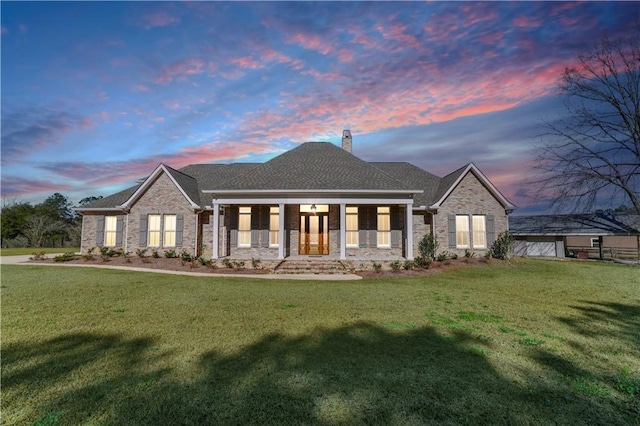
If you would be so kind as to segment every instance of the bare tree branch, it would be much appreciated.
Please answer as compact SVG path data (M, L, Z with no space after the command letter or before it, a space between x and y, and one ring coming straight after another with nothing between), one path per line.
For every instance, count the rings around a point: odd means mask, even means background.
M575 67L566 69L561 79L560 89L565 98L566 116L553 122L544 122L545 131L541 138L534 167L536 176L532 183L537 189L538 199L549 199L556 210L570 208L574 211L591 211L602 195L621 196L632 204L634 210L640 215L640 38L636 38L615 41L603 40L590 54L579 56Z

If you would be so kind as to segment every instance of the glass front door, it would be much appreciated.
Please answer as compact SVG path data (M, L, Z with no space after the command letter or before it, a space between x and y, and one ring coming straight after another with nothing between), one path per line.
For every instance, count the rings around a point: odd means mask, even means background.
M300 218L300 228L299 253L306 255L325 255L329 254L329 236L328 213L301 213Z

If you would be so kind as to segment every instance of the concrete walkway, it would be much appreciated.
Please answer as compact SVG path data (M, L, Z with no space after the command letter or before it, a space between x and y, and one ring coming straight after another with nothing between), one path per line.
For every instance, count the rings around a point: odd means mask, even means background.
M363 278L354 274L226 274L206 273L143 268L120 266L97 265L58 263L46 263L30 262L30 255L21 255L19 256L0 256L0 265L19 265L42 266L67 267L79 267L98 268L144 272L201 277L226 277L287 280L318 280L335 281L358 280ZM59 254L47 254L47 258L53 258Z

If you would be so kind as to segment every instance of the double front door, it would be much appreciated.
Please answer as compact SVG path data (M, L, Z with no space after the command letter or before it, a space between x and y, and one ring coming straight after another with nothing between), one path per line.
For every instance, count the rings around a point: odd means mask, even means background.
M328 213L300 213L300 227L299 254L304 255L325 255L329 254L329 217Z

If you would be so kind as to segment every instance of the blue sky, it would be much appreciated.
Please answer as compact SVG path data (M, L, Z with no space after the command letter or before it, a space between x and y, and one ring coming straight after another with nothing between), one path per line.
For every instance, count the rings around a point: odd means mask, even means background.
M262 162L305 141L339 142L343 128L352 130L355 155L369 161L409 161L441 176L473 161L523 213L544 211L544 204L537 204L525 182L531 173L532 150L542 122L564 113L555 88L564 68L573 64L577 56L605 36L613 38L638 32L640 2L581 3L547 2L400 2L1 2L2 197L37 203L56 191L68 196L75 203L85 196L107 195L129 186L163 162L177 169L191 163L232 162Z

